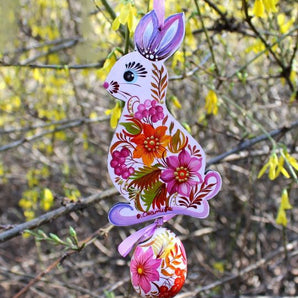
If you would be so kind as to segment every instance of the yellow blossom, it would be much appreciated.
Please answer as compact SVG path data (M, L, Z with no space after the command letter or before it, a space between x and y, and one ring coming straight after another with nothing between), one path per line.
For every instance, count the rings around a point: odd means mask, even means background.
M54 201L54 197L51 190L49 188L45 188L43 191L42 198L40 204L41 208L45 211L48 211L52 206Z
M109 54L104 63L102 68L98 70L97 74L101 80L104 80L108 74L115 63L117 59L116 60L116 56L114 52L110 53L112 54Z
M120 25L120 24L125 25L127 24L128 28L131 33L134 31L136 22L135 19L136 14L137 16L137 11L135 7L136 6L133 6L131 2L126 2L128 3L121 3L116 7L116 11L120 11L119 15L115 18L112 24L112 29L117 31Z
M253 8L253 14L258 17L264 17L265 8L264 5L263 0L255 0Z
M183 51L179 51L175 52L175 53L173 57L172 64L172 68L175 68L177 66L178 62L181 62L179 63L184 64L185 60L184 54Z
M264 5L267 12L277 12L276 4L278 3L278 0L263 0Z
M259 53L265 50L266 47L265 46L263 42L259 39L257 39L252 45L247 48L246 48L245 52L248 53L252 51L257 54L258 53Z
M182 107L180 102L176 96L171 96L171 99L173 103L176 108L181 109Z
M297 160L286 151L284 153L286 159L291 166L297 171L298 171L298 164Z
M259 177L260 179L269 167L269 176L270 180L274 180L276 177L276 168L278 164L278 158L276 154L277 153L272 153L267 163L263 166L258 175L258 179Z
M283 206L280 206L278 212L276 219L276 223L280 225L283 225L285 228L287 225L287 221L288 223L285 210L281 207Z
M278 0L255 0L253 8L253 14L258 17L265 17L265 11L269 13L273 13L277 12L276 4L278 3Z
M35 215L35 212L32 210L25 210L24 212L24 216L25 216L27 221L29 221L33 219L34 219Z
M105 111L106 115L111 115L110 121L110 125L112 129L115 129L117 127L118 121L121 115L121 112L122 110L119 102L117 101L113 109L107 110Z
M222 262L214 262L213 264L213 268L219 272L222 273L224 273L224 263Z
M216 115L218 112L218 98L216 94L213 90L209 90L206 97L205 98L205 108L207 112L207 114L212 114Z
M289 78L292 83L295 84L296 80L296 72L293 68L290 73L290 74Z
M278 162L276 170L275 177L278 177L281 172L286 178L290 178L290 176L284 167L284 161L285 161L283 156L282 155L278 158Z
M284 34L289 31L291 27L294 23L295 22L295 18L291 18L288 22L284 13L279 13L277 17L277 21L280 28L280 32L283 34Z
M283 210L288 210L292 209L292 205L290 204L287 190L288 189L284 189L282 192L281 205L280 203L281 208L285 209Z
M89 115L89 119L93 119L92 120L97 118L98 116L96 112L94 111L92 111Z
M191 50L195 50L197 47L197 40L193 34L193 28L198 28L199 26L197 22L196 18L192 18L188 20L185 25L185 41L186 45L190 47Z

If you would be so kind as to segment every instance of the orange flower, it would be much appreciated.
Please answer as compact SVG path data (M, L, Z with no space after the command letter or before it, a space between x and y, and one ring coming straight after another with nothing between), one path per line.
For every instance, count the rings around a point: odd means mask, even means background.
M136 136L131 139L131 141L138 145L133 152L133 158L142 158L144 165L150 166L153 162L155 158L160 158L166 156L166 151L165 147L167 146L170 141L171 137L169 135L165 135L167 128L166 126L160 126L155 129L152 125L148 124L143 124L143 133Z

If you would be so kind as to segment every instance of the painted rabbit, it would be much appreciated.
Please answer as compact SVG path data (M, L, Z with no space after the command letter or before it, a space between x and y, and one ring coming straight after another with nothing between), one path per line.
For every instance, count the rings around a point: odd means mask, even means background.
M112 207L109 214L110 221L116 225L129 225L138 223L162 216L174 214L184 214L200 218L208 217L209 211L208 200L217 194L221 186L221 179L219 174L214 171L205 172L206 159L203 149L193 138L173 117L166 108L166 93L168 82L168 74L163 62L168 58L178 49L184 37L185 27L183 13L173 15L164 20L153 10L142 18L136 29L134 38L136 50L120 58L112 68L104 84L107 91L116 98L126 102L109 150L108 161L109 174L115 186L130 203L119 203Z

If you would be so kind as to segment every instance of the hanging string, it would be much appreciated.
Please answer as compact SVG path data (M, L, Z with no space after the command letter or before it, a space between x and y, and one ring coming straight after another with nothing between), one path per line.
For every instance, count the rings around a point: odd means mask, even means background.
M165 0L153 0L153 8L157 16L159 25L159 28L162 29L164 25L165 13Z
M166 222L175 216L175 215L171 214L173 215L168 215L158 218L151 224L137 231L122 241L118 247L118 252L124 257L128 255L135 245L148 239L152 236L157 228L160 227Z

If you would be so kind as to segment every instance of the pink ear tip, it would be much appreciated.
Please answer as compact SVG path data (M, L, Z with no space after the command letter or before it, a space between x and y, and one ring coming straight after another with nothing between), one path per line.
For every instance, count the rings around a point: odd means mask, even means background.
M109 83L108 82L104 82L103 86L106 90L109 86Z

